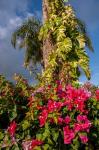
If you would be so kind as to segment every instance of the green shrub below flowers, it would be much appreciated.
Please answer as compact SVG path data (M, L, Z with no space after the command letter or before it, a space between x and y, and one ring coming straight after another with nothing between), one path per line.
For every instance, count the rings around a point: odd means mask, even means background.
M9 83L3 76L0 76L0 148L6 150L63 150L67 150L65 149L72 150L99 150L99 89L96 87L88 83L84 85L74 85L76 86L69 85L65 85L60 81L56 81L48 85L33 89L35 88L28 85L27 81L20 76L15 76L16 84Z

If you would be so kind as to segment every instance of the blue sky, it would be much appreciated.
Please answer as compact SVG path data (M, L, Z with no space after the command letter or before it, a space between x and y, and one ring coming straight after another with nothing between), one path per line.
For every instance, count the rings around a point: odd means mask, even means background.
M14 30L19 26L20 26L23 20L32 15L35 13L38 17L41 17L42 16L41 11L41 0L0 0L0 74L4 74L7 78L7 79L11 79L14 73L18 73L21 74L30 81L32 80L32 78L27 70L25 70L23 66L24 54L24 50L21 51L13 49L12 45L11 44L11 35ZM92 53L88 51L88 55L90 56L90 65L92 73L92 77L91 82L97 85L99 85L99 1L97 0L70 0L70 2L73 6L76 12L77 16L83 20L86 24L88 33L92 40L94 49L95 51L96 52ZM83 74L82 77L80 79L81 82L85 82L86 80L86 78Z

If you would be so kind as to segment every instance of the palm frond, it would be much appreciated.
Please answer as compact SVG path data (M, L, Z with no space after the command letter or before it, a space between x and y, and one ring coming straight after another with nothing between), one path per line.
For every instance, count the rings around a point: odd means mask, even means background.
M89 58L83 49L79 49L81 50L77 50L77 54L79 58L78 63L77 61L78 65L79 67L80 65L80 67L84 72L86 76L88 79L89 81L91 77L91 73L89 67L90 69L89 64Z
M88 50L94 51L94 48L93 48L91 39L89 37L87 32L85 23L80 20L81 19L76 18L76 21L78 25L78 28L82 33L85 39L85 42L86 46L90 49Z
M36 20L34 17L30 17L32 18L29 18L25 21L24 21L22 25L17 29L16 30L12 35L11 42L14 48L16 48L17 44L20 50L21 49L25 49L26 54L25 55L25 63L29 64L32 60L32 62L40 61L42 58L42 53L41 46L42 44L38 38L39 33L41 26L41 25L40 21ZM19 44L18 42L19 40Z

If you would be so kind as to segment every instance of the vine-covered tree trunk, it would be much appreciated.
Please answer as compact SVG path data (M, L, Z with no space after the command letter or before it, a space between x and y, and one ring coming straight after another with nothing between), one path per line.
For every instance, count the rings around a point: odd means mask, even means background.
M80 67L84 71L88 79L90 79L89 59L88 55L85 52L85 47L86 45L89 49L93 50L93 49L90 38L88 37L85 26L76 16L74 11L71 5L65 5L64 1L62 0L42 0L43 20L42 34L41 34L43 45L43 62L45 71L43 75L44 80L46 78L48 82L59 79L63 79L66 84L78 81L80 74ZM49 55L52 53L52 54L49 61Z
M49 55L51 52L53 48L53 46L51 38L50 33L49 33L47 38L43 40L43 60L44 68L45 70L48 65L48 59ZM42 4L43 16L43 23L45 23L49 18L49 9L48 0L42 0Z

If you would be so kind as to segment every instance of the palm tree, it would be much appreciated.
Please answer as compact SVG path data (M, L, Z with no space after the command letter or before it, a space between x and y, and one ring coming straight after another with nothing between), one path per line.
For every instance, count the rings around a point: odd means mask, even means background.
M14 48L16 48L17 43L19 47L19 49L25 49L26 53L25 51L25 66L28 67L28 66L31 62L32 60L33 64L39 62L44 67L42 68L46 68L46 67L48 63L48 57L50 50L51 52L52 46L50 38L48 38L45 40L40 41L38 37L40 29L42 25L40 21L39 21L33 17L30 18L24 22L23 23L12 35L12 37L11 42ZM43 23L45 23L47 21L48 17L48 12L49 14L48 9L48 2L47 0L43 0L42 2L43 18Z
M19 49L23 49L24 48L26 50L25 55L25 66L28 67L28 66L32 60L33 64L34 63L40 62L44 69L45 68L46 68L48 64L48 58L49 54L52 49L52 42L50 38L50 34L49 33L49 37L40 41L38 37L40 29L41 29L42 25L42 23L33 17L30 18L24 22L23 23L12 35L12 37L11 42L14 48L16 48L17 43L19 45ZM42 4L43 20L43 25L48 19L49 9L48 0L42 0Z
M27 19L29 20L24 21L22 25L17 29L16 30L12 35L12 37L11 42L15 49L18 44L19 49L25 49L25 66L27 67L31 62L35 64L35 63L40 62L41 62L42 58L42 44L39 40L38 37L39 31L41 27L41 25L40 21L36 20L34 17L30 17L30 18Z

